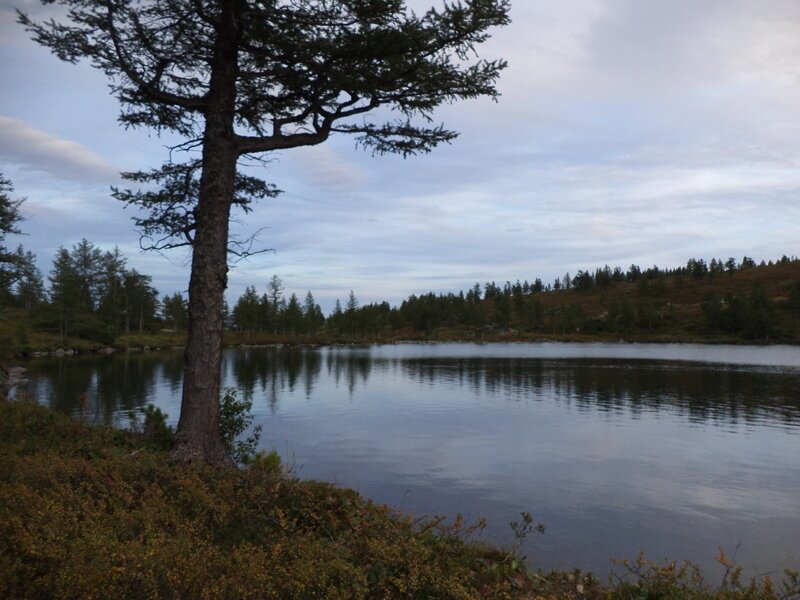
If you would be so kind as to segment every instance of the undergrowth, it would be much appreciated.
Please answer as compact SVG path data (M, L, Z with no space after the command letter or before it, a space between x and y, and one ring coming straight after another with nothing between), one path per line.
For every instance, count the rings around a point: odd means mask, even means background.
M708 587L697 570L683 565L656 565L643 559L619 565L625 573L606 585L584 573L535 573L527 570L517 553L469 541L469 536L483 526L458 519L448 523L442 518L414 518L370 502L351 490L285 475L276 456L257 455L247 468L224 471L171 463L159 435L87 426L34 404L0 400L0 593L1 598L618 598L666 598L774 599L800 597L797 574L789 573L784 581L740 582L733 566L722 586ZM532 521L524 515L516 534L532 532Z

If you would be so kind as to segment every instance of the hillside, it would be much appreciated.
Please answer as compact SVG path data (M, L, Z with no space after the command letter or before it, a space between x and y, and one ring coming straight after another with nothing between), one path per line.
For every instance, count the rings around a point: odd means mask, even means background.
M599 269L558 280L554 285L510 283L476 285L467 292L413 295L394 308L386 302L359 305L353 296L344 310L338 306L325 318L310 293L308 307L298 305L294 293L289 302L258 295L252 287L238 300L227 318L226 344L308 344L390 342L401 340L526 341L546 339L570 341L600 341L615 340L665 342L748 343L800 343L800 260L785 258L775 263L722 268L722 261L712 261L712 270L702 261L689 260L686 267L671 270ZM8 305L0 309L0 356L66 349L88 352L109 348L163 348L183 345L186 332L164 317L152 321L140 332L112 333L113 327L75 328L77 334L63 336L53 327L52 308L47 303L34 312ZM97 320L97 315L79 313L73 317L74 322Z
M369 305L340 317L339 331L355 330L368 338L382 335L397 338L509 340L556 339L571 340L626 340L630 341L792 343L800 342L800 261L785 259L775 264L752 265L724 270L721 262L712 261L715 270L709 270L703 261L689 261L687 267L667 271L654 268L644 271L603 268L593 273L581 272L572 279L567 276L542 290L538 279L534 285L507 282L501 287L493 283L475 287L467 293L412 296L398 308L389 310L387 305ZM330 317L327 331L335 331L336 320Z
M783 264L756 267L696 277L681 274L665 275L635 282L618 282L604 289L564 289L541 294L534 300L525 299L528 304L537 300L542 305L539 320L526 319L525 307L514 312L510 326L521 331L532 330L551 335L579 335L605 337L622 337L629 340L648 339L670 341L741 341L768 342L784 341L794 343L800 341L800 298L797 293L800 282L800 262L790 261ZM496 300L490 310L498 311Z

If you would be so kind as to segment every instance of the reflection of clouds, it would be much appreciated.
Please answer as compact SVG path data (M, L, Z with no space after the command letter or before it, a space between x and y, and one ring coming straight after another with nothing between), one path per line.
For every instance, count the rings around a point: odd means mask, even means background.
M772 518L797 517L796 490L788 489L783 482L777 481L772 472L767 476L753 476L751 481L731 482L731 473L728 468L718 477L708 473L708 464L695 464L696 474L684 465L679 468L655 467L659 476L639 476L636 482L636 496L648 505L688 516L724 522L737 513L758 514L759 512ZM690 478L696 478L696 483L682 486L674 486L677 472L685 478L688 471Z
M390 502L419 513L487 515L490 525L485 539L509 543L508 522L525 509L547 525L547 535L535 540L534 567L586 568L605 574L607 556L632 557L644 549L651 558L687 558L709 566L719 544L731 551L743 542L738 558L751 573L790 565L800 526L796 500L800 478L797 461L800 408L796 395L799 375L793 349L715 347L712 354L721 361L750 354L768 366L683 363L675 360L710 352L708 347L689 346L541 344L534 348L548 358L530 360L531 345L410 345L319 348L242 348L225 350L225 385L232 385L254 400L255 424L263 425L262 446L276 449L306 477L335 481L355 488L379 502ZM183 366L181 352L41 359L28 364L31 389L38 398L49 398L58 409L77 414L79 396L89 390L84 417L110 421L152 400L169 413L172 424L177 420ZM662 361L601 358L600 353L645 354L660 349Z

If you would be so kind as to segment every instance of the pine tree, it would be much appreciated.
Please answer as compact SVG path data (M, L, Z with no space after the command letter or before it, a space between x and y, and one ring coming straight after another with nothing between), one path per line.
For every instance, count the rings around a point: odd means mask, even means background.
M475 48L488 38L488 29L508 24L509 0L479 0L450 4L419 14L407 9L403 0L233 0L116 0L112 2L57 0L66 9L68 22L37 23L23 13L19 18L38 42L52 49L59 58L72 62L87 59L112 79L112 91L122 103L121 122L126 126L142 126L174 132L201 149L196 197L188 211L180 197L175 205L192 248L190 288L190 332L186 353L182 407L173 454L180 459L228 463L219 431L219 401L223 330L222 307L227 281L230 217L237 190L236 166L240 157L319 144L338 134L356 135L362 145L377 153L418 154L455 139L456 133L430 123L434 109L446 102L483 96L496 97L495 83L505 62L473 60ZM394 109L401 119L384 123L377 119ZM167 209L162 215L168 221L176 215Z
M347 319L350 331L351 338L355 338L356 328L357 311L359 304L353 290L350 290L345 310L345 315Z
M176 292L170 296L165 296L161 304L162 318L167 322L174 331L178 331L185 330L188 320L188 305L185 299L181 293Z
M36 265L36 257L31 251L25 251L22 245L19 245L15 254L18 276L15 290L15 294L17 302L28 313L32 313L41 304L45 297L43 278L41 273Z
M10 294L12 284L19 279L18 258L15 254L8 251L3 244L6 236L21 233L17 225L22 219L19 208L23 200L13 200L9 195L14 189L10 181L0 173L0 299Z
M60 247L57 252L49 278L50 286L49 294L50 302L58 321L59 327L59 334L62 339L66 337L75 314L82 308L79 301L82 286L69 251L65 247Z
M319 328L324 322L324 316L311 291L308 291L304 300L303 307L303 317L307 334L312 337L316 335Z
M303 324L303 311L295 293L292 293L283 311L282 320L286 329L291 335L295 335L299 331L300 331Z
M249 285L238 299L233 310L233 320L236 330L250 332L255 331L259 329L260 321L261 303L255 288Z

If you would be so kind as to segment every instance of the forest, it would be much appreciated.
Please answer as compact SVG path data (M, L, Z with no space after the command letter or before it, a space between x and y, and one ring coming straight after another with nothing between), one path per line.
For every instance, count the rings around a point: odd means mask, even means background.
M800 260L787 257L758 263L747 255L741 259L690 259L685 266L670 268L629 266L626 270L607 266L566 275L546 284L540 279L477 283L464 292L412 294L396 307L385 301L361 304L353 291L325 315L310 290L300 299L295 292L288 293L282 279L275 274L260 290L253 284L225 310L226 331L231 343L381 341L404 339L525 339L529 336L552 338L644 338L666 341L694 341L702 339L797 342L800 317ZM70 248L60 247L46 277L39 271L34 254L20 245L8 257L0 290L0 329L20 353L43 345L68 345L75 339L106 345L124 345L137 334L156 335L181 335L186 329L189 305L181 292L163 295L152 285L152 277L128 266L128 260L118 248L102 249L85 238Z
M784 255L776 260L692 258L680 267L602 266L565 274L545 284L539 276L524 280L476 283L466 291L412 294L396 307L386 301L361 304L352 289L343 304L338 298L327 317L309 289L301 300L295 292L287 293L283 280L275 274L260 289L253 283L232 304L223 306L227 343L309 343L387 341L406 339L457 340L525 339L621 339L659 341L720 341L797 342L800 338L800 259ZM24 354L31 351L69 347L152 345L181 345L188 322L188 302L181 291L162 296L153 285L153 277L128 266L128 260L117 247L104 250L85 238L70 248L60 246L45 278L38 266L35 254L20 244L13 251L5 247L6 236L21 234L20 200L11 200L12 183L0 175L0 334L4 353Z
M301 306L295 294L283 299L281 280L275 275L261 295L252 286L234 303L229 324L236 331L310 336L323 335L358 340L411 337L446 339L513 337L532 335L552 337L575 336L673 336L673 341L693 340L698 337L760 341L779 340L797 341L800 308L800 260L787 257L758 263L746 255L741 259L689 259L684 267L670 268L629 266L626 270L607 266L565 275L545 285L540 278L513 282L476 284L466 291L412 295L395 307L384 301L360 306L352 290L344 306L338 299L330 315L323 319L310 291Z

